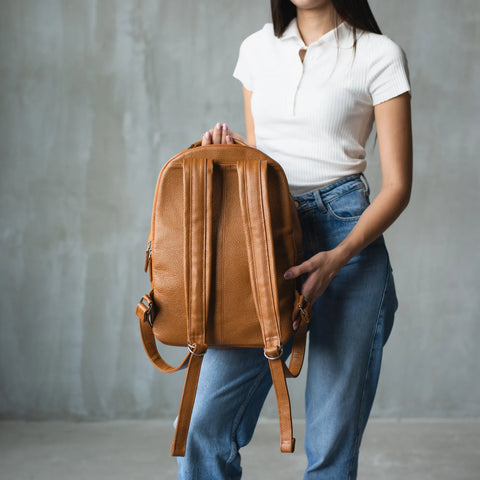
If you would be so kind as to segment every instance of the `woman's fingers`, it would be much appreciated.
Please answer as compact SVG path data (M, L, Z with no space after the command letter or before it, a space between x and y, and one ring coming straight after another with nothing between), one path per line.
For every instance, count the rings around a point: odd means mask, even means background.
M230 131L226 123L225 122L222 126L222 143L228 144L232 144L234 143L232 133L234 133Z
M222 126L222 143L227 143L227 137L229 133L229 131L228 127L226 123L225 122Z
M219 123L217 123L214 128L213 131L213 136L212 134L213 142L211 143L218 144L222 143L222 125Z
M222 143L230 144L234 144L233 132L228 128L227 123L226 125L224 122L223 127ZM225 141L223 141L223 136L225 139Z
M202 136L202 145L217 144L234 144L234 138L237 134L229 130L229 129L226 123L221 124L219 121L215 126L215 127L206 132Z
M207 145L212 143L212 140L210 131L208 131L203 134L202 135L202 142L201 144L202 146Z
M306 261L298 265L292 267L287 270L284 274L284 279L288 280L296 278L302 274L306 273L310 273L312 269L310 262Z

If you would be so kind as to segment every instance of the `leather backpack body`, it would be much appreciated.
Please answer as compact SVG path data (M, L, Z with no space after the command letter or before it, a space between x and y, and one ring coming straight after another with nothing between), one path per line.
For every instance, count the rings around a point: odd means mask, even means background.
M285 280L283 275L286 270L302 261L302 234L293 198L290 194L285 174L279 164L257 149L241 143L202 146L197 142L168 161L160 172L154 198L150 235L147 242L145 270L150 272L152 291L143 297L137 307L142 339L148 357L160 371L170 373L188 366L171 454L184 456L188 430L203 356L208 348L262 348L270 367L278 405L282 451L294 452L290 403L285 377L298 375L303 363L306 334L312 306L298 293L296 280ZM157 351L156 340L168 345L182 346L189 349L185 359L175 368L165 362ZM294 335L290 366L286 366L282 357L283 346ZM299 319L299 328L293 333L292 322Z

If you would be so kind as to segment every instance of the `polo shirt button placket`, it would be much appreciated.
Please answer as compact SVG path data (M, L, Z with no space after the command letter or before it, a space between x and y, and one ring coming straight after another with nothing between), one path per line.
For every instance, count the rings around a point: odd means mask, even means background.
M292 101L291 110L292 115L295 115L296 100L299 89L304 75L305 65L306 60L308 55L308 48L302 47L300 47L298 51L298 56L301 49L302 50L306 50L305 56L304 57L303 62L300 60L301 64L301 65L298 77L296 84L295 90ZM299 58L300 59L300 55Z

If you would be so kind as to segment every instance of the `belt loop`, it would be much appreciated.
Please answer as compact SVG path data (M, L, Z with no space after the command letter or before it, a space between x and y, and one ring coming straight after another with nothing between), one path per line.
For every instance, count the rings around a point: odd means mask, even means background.
M360 177L364 184L366 189L366 193L368 197L370 194L370 187L365 175L364 175L363 171L360 175Z
M313 192L314 196L317 206L323 214L327 212L327 208L326 208L321 195L320 189L318 189Z

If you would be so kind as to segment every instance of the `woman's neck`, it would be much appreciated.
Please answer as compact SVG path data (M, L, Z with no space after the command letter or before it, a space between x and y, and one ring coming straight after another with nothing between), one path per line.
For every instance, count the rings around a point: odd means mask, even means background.
M307 46L318 39L326 33L334 29L341 20L338 16L332 4L329 1L326 5L317 8L307 9L297 8L297 23L300 34L306 46Z

